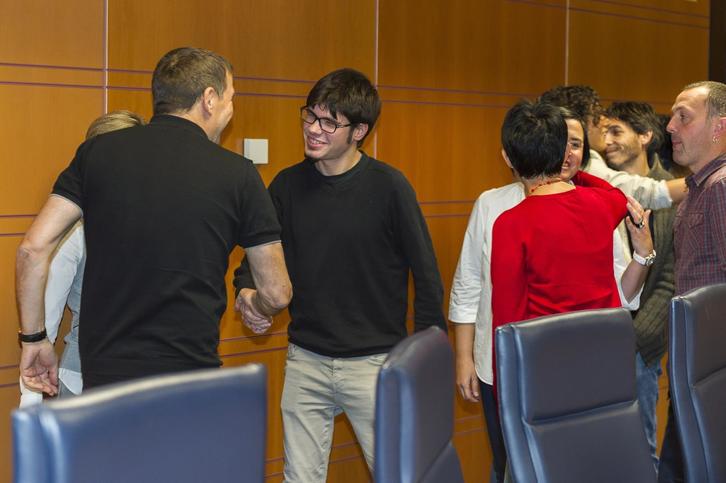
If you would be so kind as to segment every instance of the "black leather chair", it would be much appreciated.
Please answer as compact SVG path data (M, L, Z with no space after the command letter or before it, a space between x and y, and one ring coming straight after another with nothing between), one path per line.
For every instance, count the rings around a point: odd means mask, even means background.
M672 299L670 327L669 356L669 374L673 407L685 463L686 482L726 482L726 283L697 289Z
M258 363L236 368L203 370L149 378L93 389L77 397L55 401L15 411L12 415L15 483L111 483L208 482L229 481L262 482L264 477L266 438L266 368Z
M640 415L636 394L635 363L635 337L630 314L622 308L561 314L507 325L497 329L495 340L500 411L510 473L517 483L613 483L645 483L657 481Z
M454 408L454 370L453 353L448 339L441 329L432 327L404 339L389 354L381 369L377 382L375 436L375 458L374 481L381 483L453 483L464 482L457 453L452 444Z

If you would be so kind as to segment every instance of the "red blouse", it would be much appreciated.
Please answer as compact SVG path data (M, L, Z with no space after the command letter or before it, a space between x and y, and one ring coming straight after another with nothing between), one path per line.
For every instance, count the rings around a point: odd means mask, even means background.
M578 186L573 190L561 193L528 197L518 205L499 216L493 225L491 270L492 292L493 330L504 324L553 314L580 310L617 307L621 305L613 270L613 231L627 213L627 200L621 191L602 180L580 171L573 180Z

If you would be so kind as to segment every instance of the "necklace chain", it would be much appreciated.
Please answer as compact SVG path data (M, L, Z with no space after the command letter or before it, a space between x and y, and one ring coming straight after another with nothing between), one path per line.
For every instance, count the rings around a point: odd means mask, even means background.
M536 190L542 187L562 181L560 178L555 178L548 180L541 183L529 189L529 194L533 194Z

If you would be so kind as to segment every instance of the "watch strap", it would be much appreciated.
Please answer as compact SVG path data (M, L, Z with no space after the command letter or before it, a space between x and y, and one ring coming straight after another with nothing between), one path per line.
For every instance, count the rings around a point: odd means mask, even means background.
M19 342L24 343L22 342L28 343L39 342L47 337L47 332L44 328L42 331L30 334L24 334L20 329L18 332L18 338Z
M641 265L645 266L649 266L653 264L655 260L656 256L656 251L654 250L645 257L643 257L637 253L638 252L633 251L632 257L634 261Z

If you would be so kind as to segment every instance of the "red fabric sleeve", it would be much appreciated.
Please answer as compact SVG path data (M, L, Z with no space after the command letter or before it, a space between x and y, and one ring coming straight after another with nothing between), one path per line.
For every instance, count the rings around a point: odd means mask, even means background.
M627 200L624 194L617 188L613 186L606 181L583 171L578 171L571 181L577 186L588 188L599 188L603 198L607 201L611 208L610 212L613 229L617 227L622 219L627 215Z

